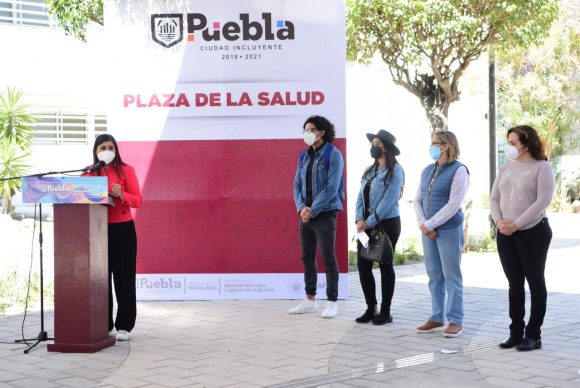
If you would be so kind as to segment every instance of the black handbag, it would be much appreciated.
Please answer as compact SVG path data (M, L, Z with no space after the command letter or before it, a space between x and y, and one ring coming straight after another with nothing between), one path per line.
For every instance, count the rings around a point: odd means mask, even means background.
M369 233L369 239L367 248L361 246L360 256L364 259L375 262L382 263L391 263L393 259L393 249L391 241L386 232L382 227L379 221L378 216L375 211L375 216L378 223Z

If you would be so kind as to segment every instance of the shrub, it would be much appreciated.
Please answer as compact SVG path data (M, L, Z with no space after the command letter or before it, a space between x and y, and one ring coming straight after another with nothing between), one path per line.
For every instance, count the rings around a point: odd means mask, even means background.
M39 300L40 292L39 277L38 273L34 272L30 280L19 277L16 270L12 270L0 277L0 314L4 314L7 307L14 306L20 306L24 307L26 303L27 291L28 293L28 304L30 305ZM44 287L45 302L52 304L54 296L54 284L45 282Z
M492 233L485 235L486 234L475 236L470 234L468 237L465 252L495 252L497 249L495 239Z
M398 265L406 264L408 262L413 262L421 260L422 258L417 249L417 238L408 238L401 252L395 252L395 264Z
M566 196L569 202L572 203L577 200L580 200L580 175L573 180L569 182L566 186Z

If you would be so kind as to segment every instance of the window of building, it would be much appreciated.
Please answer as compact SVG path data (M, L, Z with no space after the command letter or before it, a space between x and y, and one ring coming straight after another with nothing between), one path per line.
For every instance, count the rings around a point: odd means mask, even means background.
M41 0L5 0L0 2L0 23L7 24L46 27L56 27L57 25L56 18L49 14L47 5Z
M37 120L33 126L34 130L34 138L33 140L35 144L91 144L96 136L107 131L107 119L105 115L82 114L65 113L60 112L56 113L36 113L35 116Z

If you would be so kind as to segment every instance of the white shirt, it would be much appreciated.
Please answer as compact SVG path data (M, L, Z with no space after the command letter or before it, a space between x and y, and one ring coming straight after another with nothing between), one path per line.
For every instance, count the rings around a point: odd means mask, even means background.
M424 224L428 230L433 230L439 226L442 225L454 216L460 208L470 185L469 175L465 166L459 167L454 175L451 186L449 200L434 216L427 220L423 212L422 201L422 194L421 185L420 183L414 200L414 204L418 225L420 226Z

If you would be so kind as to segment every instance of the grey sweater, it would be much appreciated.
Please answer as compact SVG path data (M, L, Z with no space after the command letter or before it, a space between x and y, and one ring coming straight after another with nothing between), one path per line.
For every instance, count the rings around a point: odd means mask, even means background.
M554 175L551 166L547 161L539 160L520 161L516 160L506 164L501 168L493 186L490 198L491 215L494 221L503 220L515 221L520 231L531 228L538 224L545 216L545 211L551 202L554 191Z

